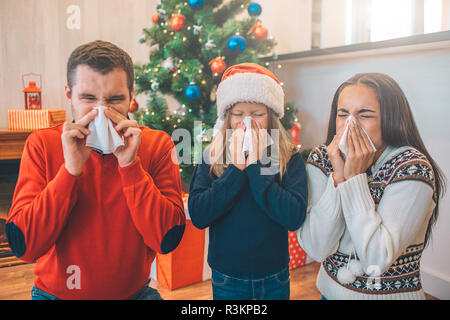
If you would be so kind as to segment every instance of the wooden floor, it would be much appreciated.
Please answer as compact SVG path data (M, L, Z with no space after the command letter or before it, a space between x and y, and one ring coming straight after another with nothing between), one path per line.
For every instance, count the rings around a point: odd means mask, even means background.
M26 300L30 299L30 292L35 277L33 272L34 264L23 264L14 266L0 268L0 300ZM297 268L291 271L291 299L299 299L303 300L307 299L316 300L322 296L315 287L315 281L319 266L317 263L312 263L305 266ZM151 287L157 288L163 299L168 300L208 300L212 299L211 279L195 284L174 290L169 290L163 286L158 286L156 281L151 281Z
M34 274L33 272L34 264L24 264L13 266L0 268L0 300L26 300L30 299L30 292L34 279ZM317 275L320 265L319 263L310 263L310 264L291 270L291 300L318 300L321 296L315 285ZM151 287L157 288L163 299L168 300L208 300L212 299L211 279L195 284L174 290L169 290L163 286L158 286L156 281L151 281ZM435 300L434 296L426 295L427 299Z
M320 264L316 263L313 263L291 270L291 299L300 300L316 300L320 299L321 295L317 289L315 283L316 277ZM211 300L212 298L211 279L200 283L195 284L182 288L171 291L162 286L154 285L151 284L152 287L157 288L163 299L170 300Z

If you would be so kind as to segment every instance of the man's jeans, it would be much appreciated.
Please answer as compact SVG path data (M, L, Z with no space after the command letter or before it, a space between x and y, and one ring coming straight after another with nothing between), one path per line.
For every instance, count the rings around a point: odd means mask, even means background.
M163 300L157 290L152 288L148 286L150 282L150 278L144 286L131 300ZM34 300L62 300L33 286L31 292L31 299Z

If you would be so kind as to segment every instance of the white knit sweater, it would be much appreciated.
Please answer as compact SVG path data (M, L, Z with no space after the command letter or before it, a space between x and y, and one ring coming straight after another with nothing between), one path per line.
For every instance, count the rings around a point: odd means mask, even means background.
M327 299L425 299L420 278L420 262L425 234L429 220L435 206L434 177L432 168L425 156L411 147L387 148L372 167L371 174L360 174L340 184L335 189L332 174L332 167L324 145L314 149L309 156L307 167L310 194L308 214L302 227L298 232L299 243L311 258L322 263L317 280L317 287ZM356 253L365 273L352 283L343 285L337 278L339 268L346 267L352 251Z

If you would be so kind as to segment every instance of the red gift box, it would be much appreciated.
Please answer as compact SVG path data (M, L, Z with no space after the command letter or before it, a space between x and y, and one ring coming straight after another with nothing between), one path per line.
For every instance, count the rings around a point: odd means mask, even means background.
M307 263L308 258L306 253L300 246L297 239L297 231L292 232L290 231L288 232L289 236L289 253L290 257L289 268L291 270L303 265Z
M167 254L157 254L156 259L156 278L159 283L171 290L179 288L211 278L211 270L207 263L207 251L209 240L209 236L208 229L201 230L196 228L190 220L187 206L188 194L183 194L183 199L186 216L186 225L183 237L178 246L175 250Z

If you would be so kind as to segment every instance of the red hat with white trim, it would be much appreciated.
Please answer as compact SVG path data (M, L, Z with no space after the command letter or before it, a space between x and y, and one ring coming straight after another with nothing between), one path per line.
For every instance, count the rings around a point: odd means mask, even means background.
M281 119L284 115L284 92L281 86L280 82L272 72L266 68L254 63L242 63L229 67L224 73L216 93L217 110L218 118L215 126L215 130L219 130L223 126L226 112L238 102L250 102L261 103L272 110Z

